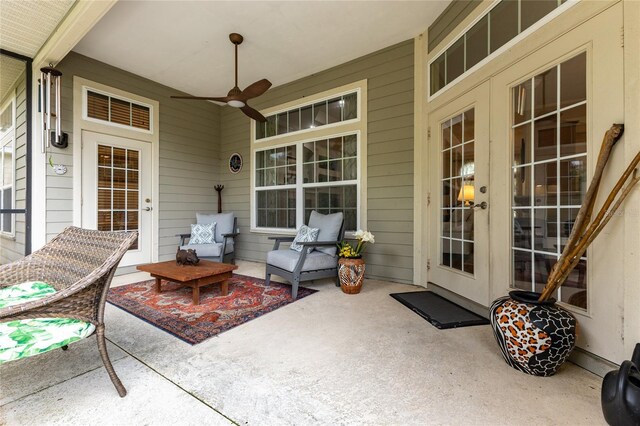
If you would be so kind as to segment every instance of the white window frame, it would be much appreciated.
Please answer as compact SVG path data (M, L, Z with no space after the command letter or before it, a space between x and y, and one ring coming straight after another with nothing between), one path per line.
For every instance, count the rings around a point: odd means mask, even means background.
M16 202L15 198L16 194L16 137L15 133L16 129L16 98L15 95L3 104L0 110L0 114L10 108L12 111L12 120L11 127L5 131L0 133L0 153L2 153L5 145L11 144L12 154L12 175L11 190L12 204L11 209L15 209ZM1 229L1 223L0 226L0 236L11 238L11 239L15 238L16 216L15 214L11 214L11 232L7 232ZM4 175L3 163L0 163L0 176ZM6 143L4 141L9 139L11 140ZM6 206L2 206L2 208L7 208Z
M561 130L560 113L582 106L586 106L587 129L591 127L591 121L590 111L592 106L589 86L592 54L589 49L578 49L562 56L562 57L509 86L510 111L509 122L510 158L513 159L514 153L513 133L516 128L528 125L531 127L531 162L510 167L510 176L517 169L531 167L533 173L536 165L546 164L575 159L584 157L586 182L583 197L586 196L589 186L592 157L590 136L592 132L587 131L586 150L582 153L561 156L561 142L560 134ZM557 104L555 110L538 116L534 116L535 106L535 96L532 89L530 104L531 115L529 119L513 125L513 104L512 100L513 90L527 81L531 81L533 90L533 82L535 77L556 67L556 98ZM564 107L560 106L561 78L561 65L582 54L586 54L585 74L586 88L586 99ZM557 116L556 139L556 156L551 159L540 160L536 161L533 150L535 149L533 136L535 120L552 116ZM514 231L512 223L510 229L509 290L518 290L515 284L514 271L514 250L532 255L555 256L559 259L562 249L555 253L533 248L525 249L514 246ZM564 205L560 204L560 185L561 171L558 163L557 174L557 199L555 205L548 205L536 206L540 210L548 210L553 209L557 212L556 225L556 246L561 247L562 239L560 227L561 220L560 209L572 209L579 210L582 204ZM531 214L530 220L534 222L536 207L534 203L535 193L535 179L531 179L530 185L531 203L527 206L514 206L512 196L510 202L510 218L516 210L529 210ZM562 301L562 288L557 288L558 302L568 307L574 312L584 313L590 311L592 302L588 299L586 309ZM588 296L592 287L589 280L593 262L587 261L591 255L589 249L580 259L586 261L585 288ZM536 291L535 273L537 268L534 260L531 287L525 291ZM514 194L513 181L510 183L510 194Z
M489 6L467 25L463 28L443 46L432 54L429 54L429 58L427 62L427 99L429 103L455 86L460 82L473 74L497 57L508 50L533 33L565 12L581 0L568 0L559 6L526 29L517 35L495 51L490 53L483 59L450 82L445 85L435 93L431 93L431 64L436 60L450 47L458 41L462 37L478 22L483 18L488 15L491 10L499 4L501 0L495 0ZM520 21L517 26L520 30Z
M88 121L114 127L142 133L150 134L154 134L154 116L153 105L129 98L121 96L89 86L82 86L82 119ZM119 123L115 123L108 120L103 120L91 117L88 116L88 93L89 91L123 101L149 108L149 130L128 125L124 125ZM109 116L111 116L111 112L109 108Z
M309 101L309 98L305 98L305 102L285 108L277 109L265 115L265 117L275 115L295 109L314 105L319 102L326 101L341 96L351 94L355 92L358 100L357 112L358 116L357 118L342 121L311 128L298 130L280 135L271 136L259 139L255 139L255 124L253 125L252 142L259 144L276 140L284 136L297 135L302 135L322 129L329 129L344 126L342 125L353 123L360 121L360 107L361 89L352 90L345 90L347 91L333 93L330 95Z
M366 139L367 131L367 80L362 80L353 83L261 111L265 116L309 105L345 94L357 92L357 118L316 128L312 128L276 136L256 140L255 125L252 120L250 124L251 131L250 204L250 232L255 233L295 235L298 228L304 224L304 189L311 187L338 186L346 186L356 184L357 198L357 229L365 229L367 224L366 211L366 173L367 143ZM357 139L357 180L303 183L303 145L308 142L355 134ZM268 186L256 190L255 179L255 157L257 152L296 144L296 184ZM256 215L257 201L257 192L270 189L296 189L296 229L264 227L258 227Z

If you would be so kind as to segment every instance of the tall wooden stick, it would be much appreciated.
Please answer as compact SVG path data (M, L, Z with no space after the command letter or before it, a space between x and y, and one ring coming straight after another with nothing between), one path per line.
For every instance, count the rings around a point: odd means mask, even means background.
M604 169L608 161L614 146L621 136L625 127L621 124L614 124L604 135L594 173L581 207L579 211L564 249L560 257L553 267L550 273L548 282L555 276L557 267L565 262L567 254L573 249L588 226L593 211Z
M548 300L551 296L565 281L589 246L604 228L634 187L640 180L636 175L635 169L640 162L640 151L634 158L625 170L603 204L595 218L592 218L596 198L604 169L609 158L613 147L620 138L624 130L623 125L614 124L606 133L602 144L595 172L584 201L578 213L573 229L560 257L550 272L547 282L538 301ZM631 176L631 181L625 185Z
M614 215L624 200L630 193L634 186L640 181L640 177L634 177L623 190L618 199L612 208L598 225L583 241L573 254L568 257L570 264L561 266L558 270L558 276L556 279L553 287L549 289L549 297L567 278L571 272L579 262L582 256L588 247L595 239Z
M579 238L577 245L569 249L565 248L563 251L563 262L559 260L556 264L553 273L548 278L547 283L551 288L551 293L564 282L561 271L567 270L567 263L572 264L577 264L580 258L595 237L591 238L592 234L597 231L597 235L612 216L615 211L620 207L621 202L624 198L619 198L613 208L610 211L609 208L627 180L633 173L633 184L636 178L635 168L640 161L640 151L634 158L620 178L612 190L592 223L588 225L587 229L578 236ZM633 185L629 183L623 192L623 196L626 198ZM608 215L606 222L602 223L606 215ZM569 273L573 267L568 269Z

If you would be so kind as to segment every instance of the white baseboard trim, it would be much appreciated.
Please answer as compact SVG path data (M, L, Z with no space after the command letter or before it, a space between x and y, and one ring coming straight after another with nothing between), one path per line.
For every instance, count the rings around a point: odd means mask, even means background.
M135 271L133 272L124 272L121 274L114 277L111 284L111 287L117 287L117 286L129 284L149 280L153 278L147 272Z
M617 370L620 366L612 362L587 351L577 346L569 357L569 361L589 371L598 376L602 377L612 370Z

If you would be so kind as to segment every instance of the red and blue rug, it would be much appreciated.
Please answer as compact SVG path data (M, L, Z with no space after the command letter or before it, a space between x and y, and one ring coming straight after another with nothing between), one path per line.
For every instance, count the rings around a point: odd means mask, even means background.
M229 281L229 292L227 296L222 296L220 286L216 284L200 288L200 305L192 305L192 289L175 283L162 281L162 293L155 293L155 279L112 288L108 291L108 302L157 327L191 344L197 344L211 337L293 302L291 295L291 286L272 281L267 288L263 279L235 274ZM297 301L317 291L303 287L299 287Z

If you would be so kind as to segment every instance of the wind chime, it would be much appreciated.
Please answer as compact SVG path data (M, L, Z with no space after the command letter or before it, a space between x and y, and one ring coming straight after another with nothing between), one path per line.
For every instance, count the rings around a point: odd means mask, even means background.
M44 154L51 145L58 148L66 148L68 145L68 135L62 131L61 124L61 80L62 72L50 66L41 68L40 87L40 111L42 115L41 125L42 145L42 151ZM52 128L52 118L55 118L55 129Z

